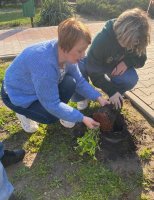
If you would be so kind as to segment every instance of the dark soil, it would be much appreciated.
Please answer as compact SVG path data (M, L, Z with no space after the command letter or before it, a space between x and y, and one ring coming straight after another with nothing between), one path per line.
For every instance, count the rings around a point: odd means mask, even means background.
M119 110L115 110L112 105L108 105L104 107L103 107L93 114L93 118L97 121L100 122L100 146L101 150L97 153L97 156L99 160L106 160L106 159L110 160L114 160L118 158L128 156L133 154L137 149L133 135L129 132L126 119L124 117L120 112ZM81 123L77 125L75 130L74 130L73 134L75 138L83 136L86 129L86 127Z

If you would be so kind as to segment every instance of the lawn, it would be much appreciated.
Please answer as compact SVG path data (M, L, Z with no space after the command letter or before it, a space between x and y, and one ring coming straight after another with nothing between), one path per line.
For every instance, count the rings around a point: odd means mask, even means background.
M24 17L23 14L22 8L1 8L0 11L0 29L8 28L12 27L23 26L29 26L30 28L31 24L31 21L29 17ZM36 9L36 13L34 19L34 25L36 25L37 21L38 23L40 9L38 9L40 8Z
M1 102L0 105L0 140L3 140L6 147L10 149L23 148L26 150L26 155L23 162L8 168L7 171L9 177L15 188L15 194L22 200L106 200L153 200L153 185L154 175L153 171L154 163L153 151L154 137L154 129L143 116L135 110L128 100L125 100L123 109L122 111L128 126L129 131L133 139L132 139L136 147L135 151L121 155L112 156L115 152L111 151L109 152L109 148L102 147L96 154L97 161L87 155L81 156L78 153L74 148L77 144L74 134L75 128L71 129L67 129L61 126L59 122L48 126L41 124L39 130L33 134L25 133L21 128L19 122L16 117L15 113L6 108ZM1 61L0 66L0 82L2 81L6 67L8 66L10 62ZM84 111L87 115L89 115L98 109L98 104L91 102L89 108ZM76 104L71 102L72 106L76 107Z

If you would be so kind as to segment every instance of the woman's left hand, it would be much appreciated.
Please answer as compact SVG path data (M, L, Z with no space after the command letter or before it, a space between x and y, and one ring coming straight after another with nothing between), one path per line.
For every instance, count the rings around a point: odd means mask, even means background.
M104 105L110 104L110 102L102 97L100 95L100 98L99 96L97 100L101 106L106 106Z
M121 75L127 70L127 66L126 65L123 61L119 63L113 70L111 74L111 76L114 76Z

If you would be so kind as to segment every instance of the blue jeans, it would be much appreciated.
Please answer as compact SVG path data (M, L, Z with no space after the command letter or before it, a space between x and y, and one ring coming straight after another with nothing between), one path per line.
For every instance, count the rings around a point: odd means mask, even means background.
M136 85L138 80L138 76L136 70L135 71L134 67L132 67L128 69L124 74L118 76L110 77L109 77L111 82L123 91L123 93L130 90ZM89 80L86 70L86 58L82 59L79 63L79 68L84 78L88 81L89 81ZM85 98L77 93L74 93L71 99L72 101L77 102L84 100L85 100ZM103 88L103 84L101 88L102 90Z
M12 193L14 189L12 185L8 180L7 175L3 166L0 160L0 200L8 200ZM2 142L0 142L0 159L1 159L4 153L4 150Z
M138 76L136 70L135 71L134 67L132 67L128 69L127 68L126 72L125 72L121 75L115 76L111 78L111 80L116 86L116 84L119 85L124 88L124 90L123 88L124 92L131 90L136 85L138 81Z
M12 193L14 189L12 185L8 180L8 178L4 168L0 160L0 200L8 200Z
M3 157L4 153L4 146L2 142L0 142L0 159Z
M3 87L2 85L1 96L2 94L2 99L6 106L8 107L17 113L18 113L27 117L28 118L40 123L49 124L54 123L59 120L58 118L53 115L50 114L41 104L38 100L32 103L28 108L24 108L17 106L13 105L10 100L8 96L5 92ZM68 75L65 75L64 79L62 81L59 85L59 92L60 100L65 103L68 103L72 96L75 91L76 86L76 82L74 78Z

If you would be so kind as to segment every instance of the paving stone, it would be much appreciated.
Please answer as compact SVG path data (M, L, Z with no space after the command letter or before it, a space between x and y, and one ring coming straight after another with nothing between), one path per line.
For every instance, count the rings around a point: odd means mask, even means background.
M135 88L132 90L131 90L134 94L140 98L146 97L147 96L141 89Z
M152 77L151 79L147 80L142 80L138 83L140 84L139 87L141 88L143 86L148 87L152 85L152 90L154 86L154 81ZM139 88L137 86L134 88Z

